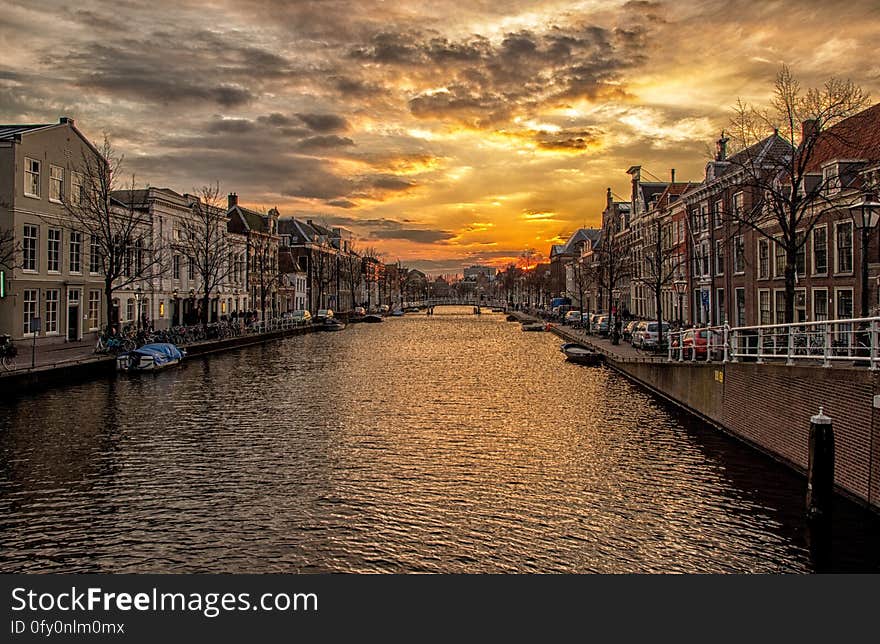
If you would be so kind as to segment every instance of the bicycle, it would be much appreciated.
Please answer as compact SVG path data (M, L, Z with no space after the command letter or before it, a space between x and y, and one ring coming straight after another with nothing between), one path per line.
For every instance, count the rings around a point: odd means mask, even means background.
M3 369L9 371L16 369L16 363L17 349L13 343L11 335L0 335L0 365L2 365Z

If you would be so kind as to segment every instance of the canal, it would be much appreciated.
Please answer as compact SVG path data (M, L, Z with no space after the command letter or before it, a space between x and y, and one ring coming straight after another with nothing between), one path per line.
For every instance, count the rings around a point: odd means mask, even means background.
M551 333L524 333L500 314L470 315L470 309L438 308L434 316L410 315L376 324L350 325L344 332L311 334L189 361L172 372L98 380L14 398L7 394L0 406L0 572L804 572L814 570L803 519L804 480L771 460L661 403L611 370L566 364ZM880 571L878 518L843 500L838 500L830 570Z

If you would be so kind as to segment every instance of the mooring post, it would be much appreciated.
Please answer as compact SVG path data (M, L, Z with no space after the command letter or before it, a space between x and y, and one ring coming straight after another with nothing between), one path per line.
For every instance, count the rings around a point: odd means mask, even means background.
M807 517L811 522L830 523L833 496L834 474L834 457L835 449L832 419L823 414L823 407L819 407L819 413L811 418L809 444L808 478L806 504Z

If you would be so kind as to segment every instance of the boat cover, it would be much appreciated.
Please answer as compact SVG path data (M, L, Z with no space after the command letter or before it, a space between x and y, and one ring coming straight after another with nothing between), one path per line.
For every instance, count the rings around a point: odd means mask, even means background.
M182 360L183 354L175 345L168 343L154 343L145 345L131 352L134 353L153 357L157 368L175 360Z

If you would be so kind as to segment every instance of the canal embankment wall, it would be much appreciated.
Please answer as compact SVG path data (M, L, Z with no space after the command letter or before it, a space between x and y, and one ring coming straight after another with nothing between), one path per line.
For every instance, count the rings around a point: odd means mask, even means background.
M605 354L606 364L669 401L802 473L808 468L810 419L822 407L825 414L832 418L835 441L835 485L839 492L880 511L880 419L874 401L880 402L880 373L864 368L836 366L832 367L742 362L669 362L664 359L648 358L637 359L616 357L599 343L592 343L593 348ZM583 338L553 326L552 331L570 341L583 342Z
M10 372L0 373L0 395L9 396L26 391L86 381L93 378L104 377L115 374L116 368L115 356L99 355L92 355L83 358L38 366L34 368L21 368ZM294 328L198 342L184 346L188 357L217 353L274 341L285 337L314 332L321 329L316 326L305 326Z

